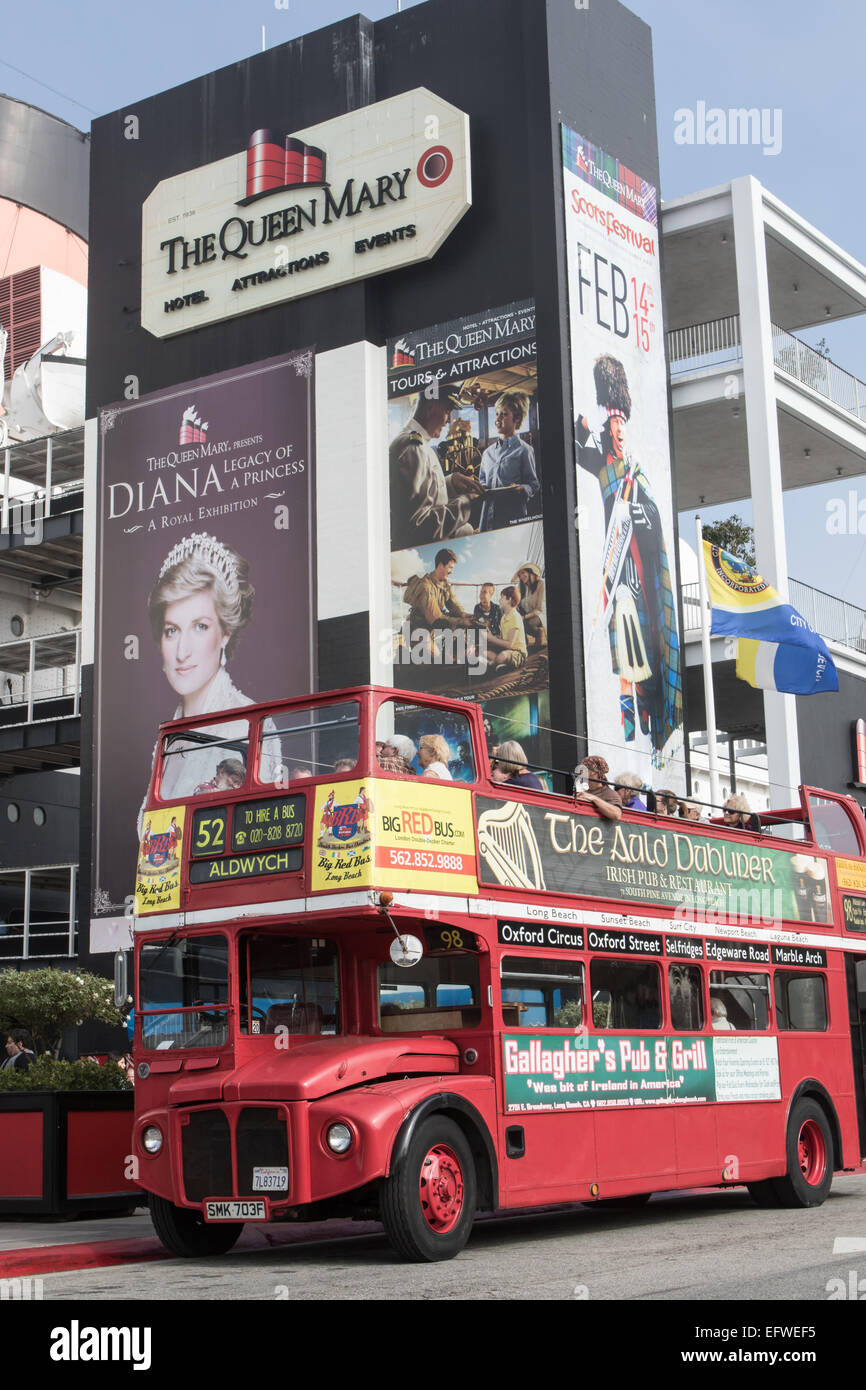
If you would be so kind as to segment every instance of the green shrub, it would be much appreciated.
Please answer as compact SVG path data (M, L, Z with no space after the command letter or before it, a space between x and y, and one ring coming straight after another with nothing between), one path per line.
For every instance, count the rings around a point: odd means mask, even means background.
M7 969L0 971L0 1031L18 1027L26 1028L32 1035L37 1055L47 1052L57 1055L64 1029L86 1021L121 1024L124 1016L114 1002L114 985L112 980L83 971L65 971L52 968L30 970Z
M0 1092L65 1091L111 1091L132 1089L119 1066L109 1060L103 1067L94 1061L82 1060L73 1062L57 1060L50 1056L43 1055L36 1058L28 1068L12 1068L0 1070Z

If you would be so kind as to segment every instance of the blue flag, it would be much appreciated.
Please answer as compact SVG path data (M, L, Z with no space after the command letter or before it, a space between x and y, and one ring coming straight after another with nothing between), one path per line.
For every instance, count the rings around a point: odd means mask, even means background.
M784 603L777 591L756 572L734 556L704 540L704 559L712 611L711 635L730 635L738 638L736 675L754 687L804 695L838 690L838 677L835 665L824 640L790 604Z

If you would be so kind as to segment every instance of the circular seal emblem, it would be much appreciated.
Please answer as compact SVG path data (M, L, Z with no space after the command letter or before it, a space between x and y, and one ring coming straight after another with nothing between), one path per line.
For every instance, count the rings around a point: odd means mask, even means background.
M752 571L745 563L716 546L711 546L711 559L714 571L721 582L729 589L735 592L752 596L768 591L769 585L756 571Z

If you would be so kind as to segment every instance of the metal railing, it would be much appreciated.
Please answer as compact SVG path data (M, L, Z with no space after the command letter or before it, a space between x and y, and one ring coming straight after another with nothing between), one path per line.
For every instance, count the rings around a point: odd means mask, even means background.
M11 514L19 507L37 508L41 520L50 517L55 507L62 511L69 510L72 498L82 493L84 473L84 430L80 428L49 435L35 441L11 443L0 452L0 508L0 524L5 532L10 529ZM17 488L12 488L13 478Z
M78 950L76 923L76 897L77 865L64 864L29 869L0 871L0 968L7 961L41 958L74 957Z
M796 380L857 417L860 421L866 421L866 384L788 331L771 323L773 364ZM667 339L671 377L742 359L739 314L699 323L668 332Z
M13 722L35 722L39 717L38 705L62 699L71 700L73 717L79 715L81 675L81 629L77 628L0 644L0 716L4 723L9 722L7 711L12 712ZM13 718L20 714L20 721Z
M836 642L862 654L866 654L866 610L789 577L789 602L824 639ZM700 626L700 608L699 583L682 585L683 617L685 631L696 631Z
M793 579L789 579L789 595L791 603L821 636L857 651L866 654L866 611L837 597L811 587Z
M740 321L739 314L721 318L670 331L667 338L671 377L728 362L742 360L742 349L740 339Z
M854 415L860 420L866 420L866 384L784 329L772 324L774 364L803 384Z

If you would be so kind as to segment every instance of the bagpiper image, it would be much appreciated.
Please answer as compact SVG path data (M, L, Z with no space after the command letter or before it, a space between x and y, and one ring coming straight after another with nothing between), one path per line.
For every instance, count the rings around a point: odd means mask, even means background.
M603 354L594 361L595 397L607 416L599 436L593 434L585 415L579 413L576 424L577 463L598 478L603 500L606 529L593 631L594 639L607 631L612 671L620 677L620 714L625 742L633 744L637 727L651 740L654 756L659 756L669 738L682 724L682 684L676 611L660 513L640 464L626 449L626 427L632 415L632 401L623 363L611 355Z

